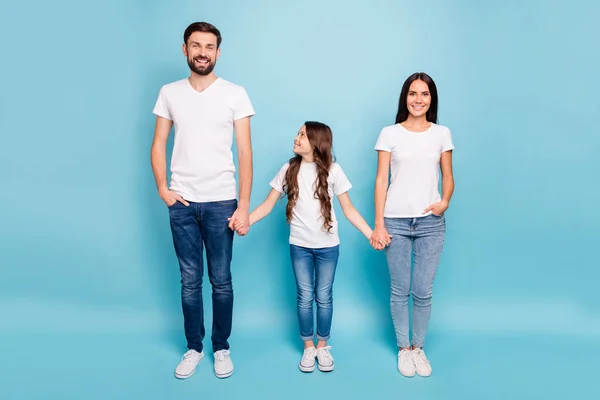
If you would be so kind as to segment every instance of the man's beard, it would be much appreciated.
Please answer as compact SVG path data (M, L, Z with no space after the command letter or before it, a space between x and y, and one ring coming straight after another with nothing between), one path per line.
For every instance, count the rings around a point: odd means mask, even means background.
M197 74L203 76L210 74L213 70L215 66L216 62L210 62L210 58L196 57L192 59L188 58L188 65L191 70ZM207 60L209 61L208 65L204 67L200 67L196 66L195 61L196 60Z

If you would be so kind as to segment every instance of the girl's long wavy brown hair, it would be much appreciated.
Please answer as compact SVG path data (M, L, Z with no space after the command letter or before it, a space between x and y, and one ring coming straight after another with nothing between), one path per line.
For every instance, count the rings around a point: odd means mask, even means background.
M329 171L333 162L332 147L332 132L329 126L320 122L312 121L308 121L304 124L306 131L307 137L314 151L314 158L317 168L317 177L314 198L319 200L321 205L321 213L324 220L323 226L330 234L333 227L332 212L332 205L328 190L328 181ZM286 210L286 219L289 224L292 217L292 211L297 201L299 191L298 184L298 175L302 160L301 155L297 155L289 160L289 166L286 175L284 190L288 198Z

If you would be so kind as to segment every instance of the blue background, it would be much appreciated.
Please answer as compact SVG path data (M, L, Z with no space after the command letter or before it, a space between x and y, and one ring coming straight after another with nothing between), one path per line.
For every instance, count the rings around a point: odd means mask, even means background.
M402 396L408 398L567 398L600 396L594 369L600 350L600 298L596 289L599 276L597 253L600 191L598 101L600 58L597 46L599 4L591 1L552 2L534 1L338 1L128 1L78 2L3 2L0 23L2 58L0 65L0 183L0 399L99 398L172 398L176 396L285 398ZM401 84L412 72L427 71L436 81L440 96L440 122L453 130L456 191L447 216L446 242L434 289L434 305L426 349L435 373L430 379L400 377L396 369L396 350L388 303L389 280L385 260L339 213L342 247L334 293L333 353L337 371L304 375L296 369L301 353L295 313L295 288L289 260L283 202L245 238L235 238L233 269L235 294L234 331L231 341L236 373L222 382L212 375L212 356L205 357L194 377L184 382L173 379L173 371L185 349L179 294L179 273L170 235L167 210L156 193L149 160L154 123L152 111L160 86L189 75L181 49L183 29L194 20L208 20L220 29L224 38L216 74L246 87L257 113L252 122L254 157L253 208L266 197L269 181L291 154L293 136L305 120L320 120L332 126L336 158L353 184L350 196L367 221L373 222L372 194L376 167L375 141L381 128L393 123ZM206 313L210 324L210 287L205 280Z

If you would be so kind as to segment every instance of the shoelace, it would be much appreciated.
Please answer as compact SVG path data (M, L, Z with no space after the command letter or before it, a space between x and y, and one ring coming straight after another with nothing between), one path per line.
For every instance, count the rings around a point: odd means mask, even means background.
M215 357L217 361L221 362L225 361L225 360L230 353L230 351L228 350L220 350L215 353Z
M401 350L399 353L401 363L403 363L407 361L407 360L412 361L412 358L409 350Z
M429 363L422 349L418 348L416 348L413 352L413 358L416 364L421 365L428 365Z
M327 346L319 349L317 350L321 350L317 353L319 354L328 362L333 362L333 358L330 353L329 351L331 348L331 346Z
M189 350L183 355L182 360L183 361L192 361L192 359L198 357L198 353L194 350Z
M315 361L313 361L316 356L316 349L312 348L308 349L306 349L303 354L303 361L313 362Z

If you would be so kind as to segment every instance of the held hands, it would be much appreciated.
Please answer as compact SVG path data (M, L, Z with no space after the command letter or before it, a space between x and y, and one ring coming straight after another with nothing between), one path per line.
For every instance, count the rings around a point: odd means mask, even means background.
M248 211L243 210L239 208L234 212L231 218L228 219L229 223L229 228L236 231L239 236L245 236L249 232L250 226L249 215Z
M376 250L382 250L386 247L391 243L392 236L389 234L384 226L376 226L371 236L370 241L371 246Z
M424 210L424 214L430 211L435 215L440 216L448 209L449 205L447 201L442 200L442 201L433 204L428 207Z
M172 191L171 191L167 188L159 190L159 195L164 202L168 207L172 206L178 201L184 205L189 207L189 203L178 194Z

